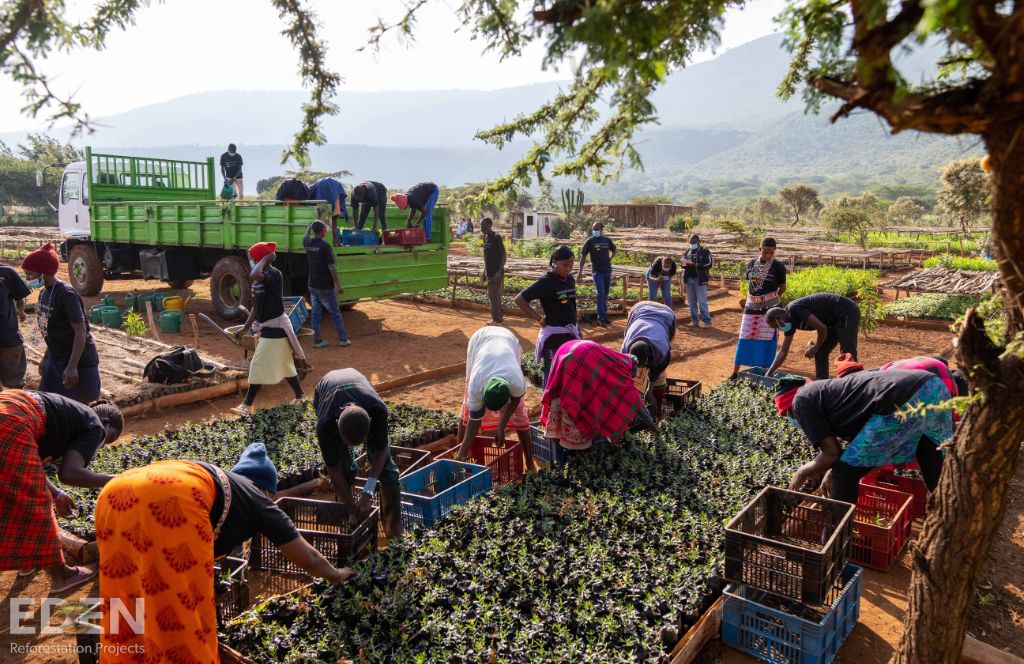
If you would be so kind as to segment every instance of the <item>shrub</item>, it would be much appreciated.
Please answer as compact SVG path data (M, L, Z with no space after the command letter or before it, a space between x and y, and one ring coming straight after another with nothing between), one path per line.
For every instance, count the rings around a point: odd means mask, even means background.
M666 226L669 231L680 233L688 233L694 227L696 222L693 217L680 214L672 217L668 220Z
M998 271L998 266L997 261L990 259L955 256L951 254L943 254L938 256L934 256L928 259L924 263L924 267L941 267L949 269L954 269L974 271Z

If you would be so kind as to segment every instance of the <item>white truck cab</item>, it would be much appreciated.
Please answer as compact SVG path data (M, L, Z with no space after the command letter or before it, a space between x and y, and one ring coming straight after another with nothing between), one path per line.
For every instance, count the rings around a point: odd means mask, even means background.
M90 234L89 187L86 163L82 161L72 163L65 167L60 184L58 202L58 217L61 236L67 238L88 238Z

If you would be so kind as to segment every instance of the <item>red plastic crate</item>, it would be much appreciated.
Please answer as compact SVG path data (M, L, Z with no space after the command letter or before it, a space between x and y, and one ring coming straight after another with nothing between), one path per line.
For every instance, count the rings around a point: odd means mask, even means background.
M469 453L469 461L490 468L492 475L492 484L496 486L508 483L522 476L524 471L524 464L521 446L519 442L511 444L507 441L504 447L496 447L493 437L484 437L478 436L472 441ZM456 459L462 443L439 455L438 459Z
M912 520L910 514L913 495L878 486L862 486L857 505L850 552L850 560L855 563L883 571L887 570L895 563L907 542L910 533ZM875 525L878 519L885 521L887 525Z
M383 230L384 245L394 245L407 246L421 244L425 244L427 241L424 228L414 227L416 228L403 228L392 230Z
M890 471L880 470L871 472L860 480L860 486L878 486L899 491L913 496L913 501L910 512L912 520L925 517L928 493L927 487L922 478L897 475Z

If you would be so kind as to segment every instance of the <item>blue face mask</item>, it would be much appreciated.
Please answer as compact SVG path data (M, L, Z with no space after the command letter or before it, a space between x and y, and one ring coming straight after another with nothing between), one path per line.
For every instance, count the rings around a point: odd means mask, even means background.
M692 243L689 245L691 250L695 251L699 248L699 244L693 243Z
M792 323L788 322L785 322L781 323L779 328L784 334L787 333L792 330Z
M592 232L592 236L596 238L601 236L602 235L602 231L595 230L593 231Z
M33 290L44 287L44 282L41 276L40 278L30 281L26 284L30 290Z
M800 425L799 420L791 416L786 416L786 418L789 422L792 425L797 428L800 428Z

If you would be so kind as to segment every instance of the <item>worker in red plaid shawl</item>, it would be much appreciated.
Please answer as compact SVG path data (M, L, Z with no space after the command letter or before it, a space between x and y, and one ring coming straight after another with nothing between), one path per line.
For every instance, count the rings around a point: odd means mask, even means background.
M576 340L562 345L555 354L542 402L541 422L548 438L557 439L562 447L570 449L586 449L599 437L615 442L622 436L637 416L650 426L654 422L643 403L643 396L634 384L635 364L631 356L618 352L592 341Z
M27 576L41 568L48 569L52 578L51 593L59 594L85 583L95 576L96 570L66 565L59 542L54 507L61 516L69 516L75 507L73 499L50 482L44 474L43 463L59 459L58 478L65 485L92 488L104 487L113 476L92 472L87 467L96 451L119 436L123 425L122 415L115 406L104 402L87 406L57 394L15 390L0 391L0 570L21 570L20 575Z

